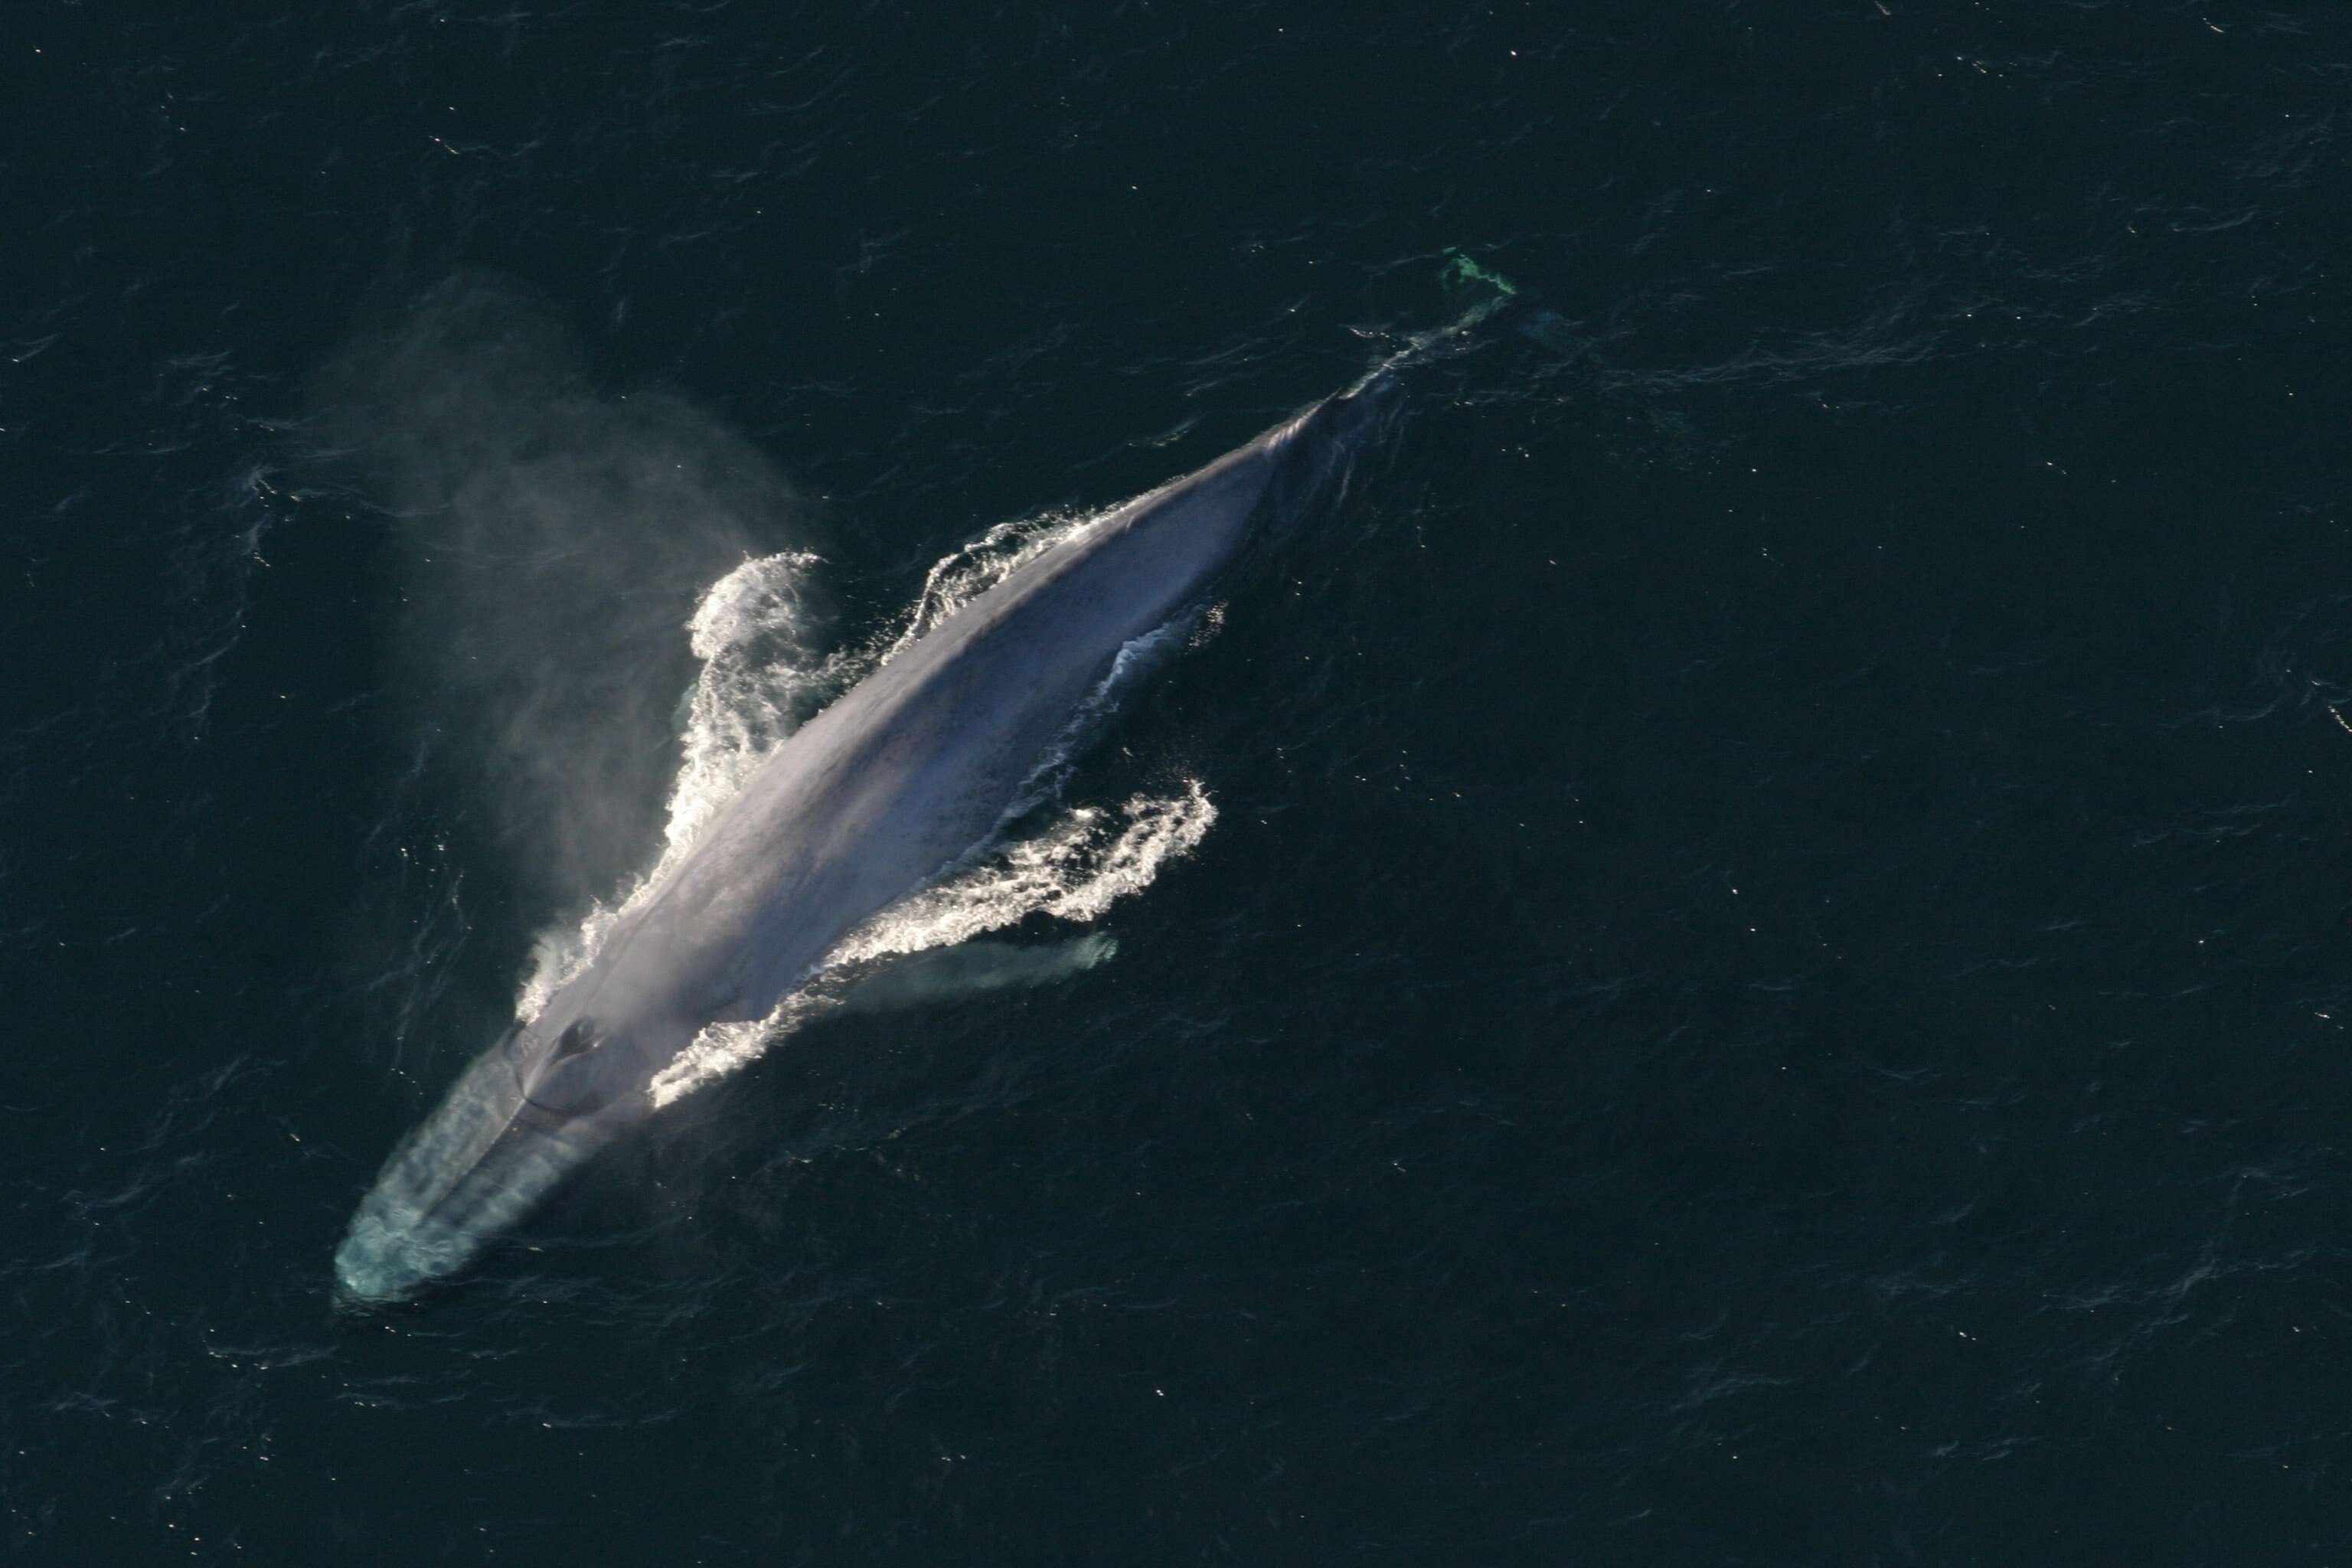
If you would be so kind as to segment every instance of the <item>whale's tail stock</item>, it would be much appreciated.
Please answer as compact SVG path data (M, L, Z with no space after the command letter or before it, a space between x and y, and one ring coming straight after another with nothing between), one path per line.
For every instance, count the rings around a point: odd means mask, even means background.
M1438 282L1458 309L1443 325L1409 334L1349 386L1322 399L1270 436L1276 441L1295 450L1277 486L1278 533L1315 503L1335 503L1346 495L1360 455L1391 450L1387 437L1403 412L1402 384L1412 372L1478 351L1505 332L1570 356L1586 350L1567 319L1504 276L1454 247L1447 249Z

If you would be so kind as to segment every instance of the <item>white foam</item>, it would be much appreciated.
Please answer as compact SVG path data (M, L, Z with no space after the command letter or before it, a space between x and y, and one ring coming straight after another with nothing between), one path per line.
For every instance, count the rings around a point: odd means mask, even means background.
M802 1025L842 1005L854 993L845 980L859 966L964 942L1041 913L1076 922L1092 921L1118 900L1148 888L1166 862L1197 847L1215 820L1216 809L1198 780L1185 780L1181 793L1169 798L1138 795L1116 808L1083 806L1070 810L1034 837L1005 844L951 879L902 900L851 932L835 950L810 984L793 993L765 1020L707 1027L649 1086L656 1106L665 1106L750 1062ZM1108 945L1087 950L1089 961L1062 973L1091 966L1115 951Z
M922 591L901 628L885 645L873 663L878 668L972 599L1009 575L1015 569L1093 521L1100 513L1048 513L1039 517L998 524L940 560L929 572Z
M688 624L690 647L704 666L687 700L680 771L670 794L664 853L646 875L613 903L596 902L575 927L546 930L536 941L532 968L517 1000L518 1017L533 1018L559 987L588 963L612 927L662 877L764 757L809 715L873 667L875 659L842 651L818 657L808 645L811 619L803 593L806 579L821 558L800 552L749 559L707 590Z

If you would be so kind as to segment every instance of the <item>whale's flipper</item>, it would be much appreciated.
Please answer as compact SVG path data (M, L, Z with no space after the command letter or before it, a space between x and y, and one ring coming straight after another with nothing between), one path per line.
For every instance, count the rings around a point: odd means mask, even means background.
M1117 953L1116 939L1097 931L1056 943L1034 946L979 939L885 961L851 982L839 999L844 1011L867 1012L897 1011L1010 989L1024 989L1058 983L1097 966Z

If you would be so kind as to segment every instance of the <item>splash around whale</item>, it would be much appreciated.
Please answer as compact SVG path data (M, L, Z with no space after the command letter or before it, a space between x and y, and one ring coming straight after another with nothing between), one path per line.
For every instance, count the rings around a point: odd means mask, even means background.
M665 1078L712 1026L756 1026L798 990L862 924L935 884L1017 813L1137 654L1204 595L1274 514L1294 514L1345 470L1366 414L1384 401L1392 378L1375 374L1211 463L1079 525L937 623L778 746L609 927L589 961L465 1072L439 1108L394 1152L354 1215L334 1261L343 1298L358 1304L394 1301L463 1267L486 1241L527 1215L575 1169L656 1111Z

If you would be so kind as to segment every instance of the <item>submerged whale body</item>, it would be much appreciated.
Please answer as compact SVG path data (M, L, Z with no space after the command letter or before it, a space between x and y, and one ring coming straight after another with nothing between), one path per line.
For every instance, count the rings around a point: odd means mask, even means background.
M856 926L922 887L994 834L1126 648L1190 606L1251 540L1261 510L1293 507L1344 465L1350 426L1388 384L1381 376L1322 402L1205 467L1094 519L962 606L791 736L761 765L688 849L611 930L591 963L469 1068L440 1108L394 1153L354 1216L334 1262L342 1290L363 1302L396 1300L463 1265L485 1240L521 1216L591 1155L653 1112L652 1082L708 1025L765 1018Z

